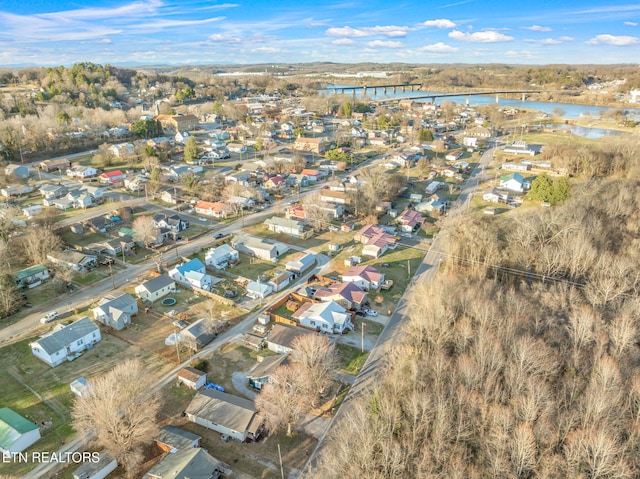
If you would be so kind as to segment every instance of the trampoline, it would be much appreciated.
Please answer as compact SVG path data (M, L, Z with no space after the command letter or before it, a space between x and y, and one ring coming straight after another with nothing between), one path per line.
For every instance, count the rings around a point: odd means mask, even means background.
M166 298L165 298L160 302L165 306L172 306L176 304L177 302L178 301L174 298L170 297Z

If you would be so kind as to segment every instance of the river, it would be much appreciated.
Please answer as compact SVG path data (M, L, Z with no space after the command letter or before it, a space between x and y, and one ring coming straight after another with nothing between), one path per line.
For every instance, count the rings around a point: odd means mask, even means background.
M627 116L640 117L640 108L625 108L603 107L599 106L525 100L525 101L500 97L498 104L503 107L507 107L536 110L555 117L555 112L562 112L561 117L570 120L578 119L599 118L602 113L623 110ZM386 94L379 88L375 94L372 87L368 87L366 99L377 100L393 98L403 98L442 93L444 92L421 92L408 90L403 92L399 89L395 92L388 88ZM445 101L450 101L459 104L465 104L468 98L470 106L477 105L483 106L496 104L496 97L487 95L470 96L461 95L457 96L434 99L436 104L441 104ZM578 127L574 125L559 125L555 127L569 129L578 135L591 138L598 138L602 136L610 136L619 134L619 131L585 127ZM348 87L348 85L328 84L326 88L335 88ZM356 99L363 100L362 90L356 90ZM429 97L415 100L421 102L429 102ZM350 90L344 94L350 94Z

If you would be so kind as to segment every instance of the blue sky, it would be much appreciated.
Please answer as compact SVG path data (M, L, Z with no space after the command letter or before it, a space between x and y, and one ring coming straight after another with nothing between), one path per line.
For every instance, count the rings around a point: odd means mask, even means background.
M0 65L32 64L41 65L68 65L80 61L117 64L209 64L286 63L326 61L338 62L479 63L546 64L553 63L635 63L640 61L640 4L599 1L446 0L430 1L346 0L342 2L295 0L247 1L149 0L0 0Z

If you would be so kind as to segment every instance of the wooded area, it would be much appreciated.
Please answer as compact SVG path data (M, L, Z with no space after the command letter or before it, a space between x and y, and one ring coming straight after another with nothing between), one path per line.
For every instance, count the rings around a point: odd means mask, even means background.
M360 400L334 430L315 477L518 478L632 478L640 474L640 385L638 336L640 269L640 186L635 142L603 142L593 146L545 148L545 154L580 178L572 184L571 198L555 208L533 208L491 218L467 215L449 219L444 266L432 283L414 289L401 341L388 356L382 380L370 397Z

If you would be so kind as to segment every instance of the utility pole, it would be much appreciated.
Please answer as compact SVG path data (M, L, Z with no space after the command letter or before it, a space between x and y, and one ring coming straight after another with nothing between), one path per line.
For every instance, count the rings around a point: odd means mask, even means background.
M280 465L281 475L281 479L285 479L283 465L280 447L280 445L278 442L278 452Z
M362 323L361 332L361 352L364 353L364 330L366 325L363 321Z
M112 265L110 261L109 264L109 268L112 281L112 289L115 289L115 280L112 269Z

